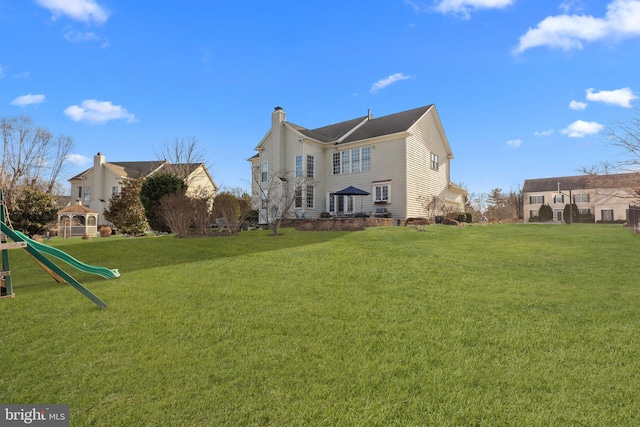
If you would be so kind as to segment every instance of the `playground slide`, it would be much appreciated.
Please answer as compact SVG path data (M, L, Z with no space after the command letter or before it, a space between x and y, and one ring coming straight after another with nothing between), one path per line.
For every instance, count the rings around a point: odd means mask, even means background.
M53 256L65 262L78 270L103 277L103 278L108 279L120 277L120 272L116 269L109 269L104 267L88 265L74 258L68 254L60 250L33 240L17 230L12 230L29 245L38 251L45 254Z

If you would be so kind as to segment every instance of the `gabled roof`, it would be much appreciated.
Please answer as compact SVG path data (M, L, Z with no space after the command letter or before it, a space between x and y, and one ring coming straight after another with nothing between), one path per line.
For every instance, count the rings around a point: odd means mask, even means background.
M141 177L146 176L159 168L167 162L164 161L140 161L136 162L105 162L104 166L118 176L124 177L132 179L137 179ZM68 180L74 180L81 179L83 175L92 170L93 166Z
M523 192L526 193L541 192L558 191L558 185L560 185L560 191L568 191L583 190L601 188L627 188L631 187L640 189L640 174L636 172L630 173L603 175L586 175L544 178L536 179L528 179L524 181Z
M186 163L182 164L167 164L159 171L180 176L183 178L187 177L204 163ZM181 176L183 174L186 174L186 176Z
M332 142L336 142L349 132L355 128L365 120L368 118L366 116L346 121L310 130L295 125L297 130L306 136L327 143Z
M340 144L358 141L386 135L391 135L397 133L406 131L430 109L434 104L432 104L406 111L385 116L378 118L372 118L365 116L318 128L314 129L307 129L291 123L286 123L295 130L306 136L325 143L331 143Z
M393 134L406 131L431 108L433 104L426 106L373 119L369 120L340 143L345 143L368 139L380 136Z

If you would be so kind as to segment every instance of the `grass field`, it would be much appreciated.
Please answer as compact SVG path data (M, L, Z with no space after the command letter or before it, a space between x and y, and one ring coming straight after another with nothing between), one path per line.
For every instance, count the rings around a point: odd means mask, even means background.
M286 228L282 237L259 231L243 232L239 236L196 239L150 238L54 239L48 242L85 262L119 269L123 277L109 281L70 269L66 270L110 305L103 311L67 284L57 284L21 251L10 251L15 298L0 301L1 342L0 353L0 403L70 404L72 426L346 425L514 425L640 425L640 287L638 276L640 237L620 226L575 224L571 226L511 225L457 227L431 226L424 233L408 228L373 228L360 232L299 232Z

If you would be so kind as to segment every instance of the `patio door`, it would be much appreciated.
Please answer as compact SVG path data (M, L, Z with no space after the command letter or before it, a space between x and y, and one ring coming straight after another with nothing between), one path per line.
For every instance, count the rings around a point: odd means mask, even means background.
M337 212L341 213L346 212L354 212L354 196L330 194L328 196L328 212Z
M563 210L555 210L554 213L554 221L559 222L563 222Z

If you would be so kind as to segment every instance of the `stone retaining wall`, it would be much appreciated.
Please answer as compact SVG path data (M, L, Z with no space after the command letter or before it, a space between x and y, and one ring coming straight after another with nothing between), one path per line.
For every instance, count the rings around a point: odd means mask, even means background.
M282 221L281 227L291 227L303 231L357 231L362 230L366 227L385 226L393 226L393 219L389 218L312 218L310 219L290 219Z

